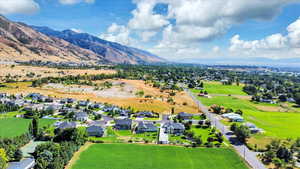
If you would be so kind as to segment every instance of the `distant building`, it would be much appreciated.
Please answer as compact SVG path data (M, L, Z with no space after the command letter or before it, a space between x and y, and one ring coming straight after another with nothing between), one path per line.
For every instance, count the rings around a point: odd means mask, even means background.
M115 119L115 128L119 130L131 130L132 124L132 120L130 119Z
M104 128L103 128L100 126L91 126L86 129L86 130L89 136L102 137L104 133Z
M137 127L136 128L136 133L152 132L157 132L158 130L158 128L153 124L155 123L149 122L145 122L141 121L143 122L139 122Z
M19 162L10 162L7 169L33 169L35 165L35 161L34 158L26 158L24 159L23 159Z
M179 123L167 122L169 123L165 123L163 126L163 129L164 127L166 133L177 135L181 135L183 134L185 130L185 126L183 124Z
M64 130L64 129L75 128L77 127L77 123L75 122L69 122L66 121L62 122L58 124L57 123L57 128Z
M75 114L75 119L78 121L84 122L88 120L88 114L85 112L79 112Z
M193 115L185 112L180 112L177 116L179 119L186 120L192 119Z

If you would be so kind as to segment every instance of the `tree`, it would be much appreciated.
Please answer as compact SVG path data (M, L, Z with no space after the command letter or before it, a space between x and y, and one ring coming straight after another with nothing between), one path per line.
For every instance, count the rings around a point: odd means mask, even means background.
M297 104L300 105L300 93L296 93L294 96L294 99Z
M275 159L274 157L273 162L276 167L277 169L278 167L278 169L282 167L283 163L281 160L282 159L276 158Z
M0 151L0 168L2 169L6 169L8 164L8 158L7 158L5 150L1 148Z
M243 125L241 125L237 127L236 128L234 131L235 134L237 138L240 142L245 143L247 138L251 137L250 136L250 131L248 127Z
M14 154L14 158L16 161L20 161L23 157L23 154L21 150L19 148Z
M201 136L197 137L194 139L196 144L199 146L202 145L203 142Z
M38 135L38 131L39 133L38 128L39 130L38 125L38 118L34 117L32 120L32 133L31 134L35 137L39 136Z

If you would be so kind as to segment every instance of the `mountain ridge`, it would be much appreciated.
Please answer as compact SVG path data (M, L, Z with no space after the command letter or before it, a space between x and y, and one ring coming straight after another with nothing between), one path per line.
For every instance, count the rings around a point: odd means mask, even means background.
M167 61L146 51L122 45L114 42L110 42L91 35L86 33L77 33L71 30L57 31L47 27L38 27L30 26L24 23L11 21L0 14L0 61L22 61L20 62L33 61L69 62L95 64L104 63L112 64L126 63L131 64L154 63L161 63ZM42 29L48 28L45 31L37 30L37 28Z
M90 50L97 54L104 56L104 58L113 62L114 63L129 63L131 64L146 63L165 62L166 60L159 57L146 51L131 47L126 46L115 42L111 42L106 40L101 39L95 36L91 35L87 33L80 33L69 30L57 31L47 27L30 26L34 29L49 36L56 37L67 41L82 48Z

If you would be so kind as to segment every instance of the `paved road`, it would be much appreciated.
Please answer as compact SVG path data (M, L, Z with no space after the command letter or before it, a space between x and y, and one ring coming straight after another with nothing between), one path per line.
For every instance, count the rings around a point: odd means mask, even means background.
M184 90L192 97L192 98L199 107L201 111L205 113L208 119L209 118L211 121L213 126L214 126L219 130L220 130L225 137L230 141L232 145L242 158L244 158L251 167L255 169L267 169L263 164L257 157L257 153L252 151L248 149L245 145L238 142L233 134L229 129L228 127L224 125L219 121L220 119L215 115L209 112L207 108L187 89Z

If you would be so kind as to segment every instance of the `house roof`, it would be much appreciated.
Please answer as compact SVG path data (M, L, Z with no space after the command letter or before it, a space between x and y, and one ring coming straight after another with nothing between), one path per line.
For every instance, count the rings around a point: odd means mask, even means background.
M100 126L91 126L86 129L88 133L89 132L102 132L105 130Z
M157 130L157 127L151 122L147 122L147 123L142 121L140 122L139 123L137 127L139 129L144 129L153 130Z
M132 120L130 119L115 119L115 124L118 125L131 125L132 124Z
M65 122L67 121L63 122L57 126L59 127L57 128L63 129L72 128L76 128L77 124L76 122Z
M178 115L181 117L190 117L194 115L184 112L180 112Z
M31 167L35 164L35 160L32 158L26 158L24 159L19 162L13 162L9 163L9 165L7 169L23 169Z

